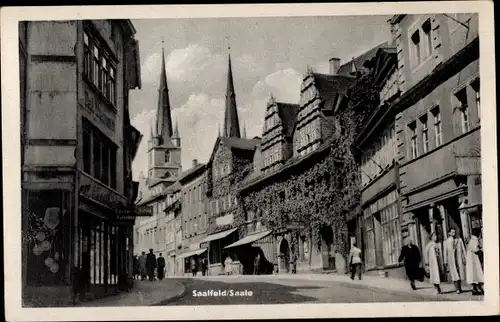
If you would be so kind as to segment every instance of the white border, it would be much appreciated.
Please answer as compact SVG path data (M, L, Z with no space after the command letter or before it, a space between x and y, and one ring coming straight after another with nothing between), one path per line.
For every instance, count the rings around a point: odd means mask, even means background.
M5 295L6 319L10 321L115 320L162 320L166 319L183 320L209 319L297 318L404 316L446 316L499 314L498 220L496 140L496 118L493 19L493 1L445 1L438 2L387 3L335 4L302 4L159 6L110 6L1 8L1 26L2 100L4 212ZM404 13L432 13L479 12L481 94L482 114L481 120L483 188L485 269L485 301L453 302L392 303L360 304L310 304L207 306L151 307L122 307L118 309L100 308L56 308L38 309L21 307L21 279L20 275L21 257L21 231L20 208L21 199L20 172L20 142L18 34L18 21L23 20L127 19L189 18L204 17L244 17L358 15L386 15Z

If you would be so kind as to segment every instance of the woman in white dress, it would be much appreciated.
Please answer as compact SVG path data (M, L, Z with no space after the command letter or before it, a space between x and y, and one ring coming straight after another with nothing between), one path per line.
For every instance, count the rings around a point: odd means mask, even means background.
M232 273L232 260L228 253L224 263L225 270L225 274L227 275L231 275Z
M441 294L440 283L440 249L438 244L436 243L437 237L435 233L430 234L430 242L426 245L424 253L425 264L426 266L426 271L428 272L430 281L436 287L437 294Z
M481 295L485 293L482 287L484 280L483 270L481 264L478 254L482 251L480 246L478 236L479 238L480 233L479 229L473 229L471 238L467 246L466 276L467 283L473 285L473 295Z

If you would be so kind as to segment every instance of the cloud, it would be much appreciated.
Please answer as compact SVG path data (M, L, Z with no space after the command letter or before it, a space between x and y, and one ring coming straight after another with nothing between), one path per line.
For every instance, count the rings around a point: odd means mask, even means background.
M276 72L269 75L262 80L258 81L253 88L252 92L254 97L261 97L267 95L271 92L278 101L294 103L298 102L300 98L300 87L302 80L302 75L290 67Z

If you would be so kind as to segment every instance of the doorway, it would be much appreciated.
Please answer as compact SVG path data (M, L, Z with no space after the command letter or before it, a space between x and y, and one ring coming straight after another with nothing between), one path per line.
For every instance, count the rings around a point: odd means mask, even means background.
M287 241L284 237L280 243L280 257L279 273L280 272L288 273L290 268L290 250L288 241Z

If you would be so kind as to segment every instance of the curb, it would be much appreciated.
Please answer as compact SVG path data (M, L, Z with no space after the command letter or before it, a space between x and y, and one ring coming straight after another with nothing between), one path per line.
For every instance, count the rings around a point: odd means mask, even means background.
M180 299L185 296L188 292L186 287L184 284L184 282L179 282L179 283L182 287L182 291L177 294L170 297L157 302L149 305L150 306L162 306L167 305Z

